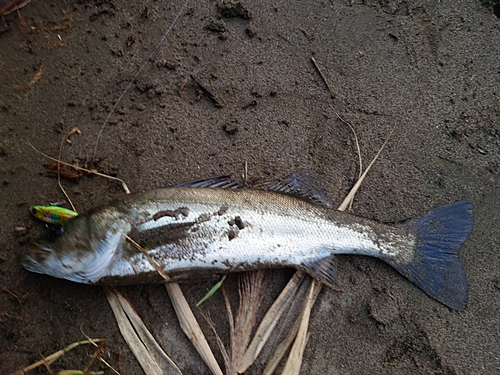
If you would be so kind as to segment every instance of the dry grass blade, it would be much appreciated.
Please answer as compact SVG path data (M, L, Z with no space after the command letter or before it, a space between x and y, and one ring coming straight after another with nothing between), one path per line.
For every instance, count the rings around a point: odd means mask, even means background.
M32 370L42 365L49 365L62 356L71 350L81 345L93 343L104 342L104 339L95 339L91 340L85 340L73 343L62 349L52 354L33 364L13 373L12 375L23 375Z
M393 126L389 135L375 156L371 162L358 180L339 207L338 210L341 211L345 211L345 210L353 200L355 195L369 171L383 150L395 129Z
M231 353L226 364L226 374L233 375L237 374L251 338L251 334L256 321L256 317L262 298L262 290L264 274L261 270L253 272L246 272L239 275L239 305L233 320L233 316L227 293L224 293L229 320L230 328L230 343Z
M255 360L264 346L280 318L293 301L293 298L298 290L305 275L302 271L297 271L282 291L271 307L268 310L256 331L256 332L253 338L245 352L238 369L238 373L244 373L251 365Z
M135 241L130 237L121 231L120 233L130 242L139 250L140 250L147 260L151 265L162 277L166 282L170 282L170 277L164 273L160 266L155 262L144 248L143 248Z
M166 354L146 328L142 321L130 304L121 294L111 289L106 289L106 296L115 316L117 322L122 335L147 375L160 375L164 374L173 375L182 375L181 371L175 364Z
M357 135L352 125L347 121L343 119L332 104L331 107L338 119L344 123L349 126L354 136L356 145L356 149L358 157L359 165L359 174L358 178L360 178L363 170L362 165L362 161L360 149L358 140ZM332 89L321 69L319 65L316 61L314 57L310 57L316 69L320 75L324 82L331 95L332 100L334 98L335 94Z
M177 315L180 324L183 331L190 340L211 370L214 375L222 375L222 372L199 326L178 284L174 283L167 283L170 279L149 255L141 246L126 234L122 233L128 240L142 252L148 261L154 268L167 282L165 285ZM135 344L134 340L131 344Z
M208 313L201 312L202 315L205 319L215 336L216 340L218 346L224 361L226 368L226 375L228 375L227 369L229 368L231 361L230 357L222 340L219 335L215 326Z
M332 108L338 119L340 120L347 125L350 129L354 136L356 147L356 152L358 156L359 169L358 178L358 179L361 178L363 171L363 166L360 147L358 138L355 130L353 126L348 122L341 117L333 106L332 107Z
M302 361L303 353L304 352L308 337L308 327L311 310L322 287L322 283L314 279L310 286L306 305L303 312L297 336L290 352L286 365L282 372L283 375L298 375L300 371Z
M307 276L303 280L297 293L294 297L292 303L284 316L280 320L276 328L276 334L270 339L268 344L270 348L275 348L272 352L272 356L266 361L266 365L263 371L262 375L272 375L284 356L292 345L298 332L301 320L300 317L304 309L304 305L307 301L307 297L309 294L309 288L313 281L311 277Z
M178 284L176 283L166 283L165 286L169 295L177 315L180 324L183 331L195 347L203 359L214 375L224 375L214 356L203 333L182 292Z
M120 375L120 373L116 370L105 360L99 355L96 357L104 364L113 372L118 375ZM99 344L99 345L95 342L81 330L83 329L81 327L80 330L82 333L90 343L91 344L97 349L95 350L100 349L101 344ZM104 345L104 340L103 343Z
M115 374L119 375L121 374L112 367L106 360L99 355L99 356L96 357L99 358L99 362L100 361L106 365L109 369L115 373ZM80 328L80 332L82 332L82 336L83 334L88 341L96 348L96 351L99 347L96 342L95 342L88 336L84 333L83 332L81 326Z
M239 305L235 315L233 313L227 292L224 286L222 290L225 301L226 309L228 314L230 338L230 354L224 345L213 324L209 317L204 315L209 325L212 329L216 337L217 342L225 363L226 369L226 375L237 375L239 367L251 338L251 334L256 321L256 317L262 298L262 291L264 275L261 269L257 271L240 273L238 278L239 286Z
M294 341L297 335L301 321L302 320L296 319L294 323L285 339L277 345L272 357L267 361L264 369L261 375L272 375L275 371L285 354L288 350Z

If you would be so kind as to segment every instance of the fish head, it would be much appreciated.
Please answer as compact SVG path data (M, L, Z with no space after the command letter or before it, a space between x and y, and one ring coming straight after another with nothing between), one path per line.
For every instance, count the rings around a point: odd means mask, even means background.
M128 233L130 226L124 216L113 212L103 211L89 216L81 215L68 221L64 226L64 232L56 236L44 235L33 242L21 257L21 264L29 271L81 283L92 284L97 282L105 273L108 266L125 239L124 233Z

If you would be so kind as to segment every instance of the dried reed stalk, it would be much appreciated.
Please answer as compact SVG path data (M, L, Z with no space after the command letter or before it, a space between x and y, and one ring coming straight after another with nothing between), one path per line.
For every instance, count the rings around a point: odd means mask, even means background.
M179 286L177 283L164 283L177 315L181 328L194 346L214 375L224 375L214 356L206 339Z
M161 375L165 374L172 375L182 375L182 373L175 363L172 361L155 340L129 302L118 292L112 289L106 289L106 296L115 316L117 322L121 333L134 355L138 360L146 375Z
M226 375L236 375L244 356L251 338L251 334L254 327L259 306L262 300L262 289L264 277L264 273L260 270L253 272L248 272L240 274L238 279L239 283L239 304L234 320L228 296L224 288L224 297L228 313L230 328L230 350L229 363L226 364Z

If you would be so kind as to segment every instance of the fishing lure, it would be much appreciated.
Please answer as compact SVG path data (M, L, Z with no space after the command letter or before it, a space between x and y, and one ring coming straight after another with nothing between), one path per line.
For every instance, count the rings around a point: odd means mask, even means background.
M57 206L34 206L30 208L30 212L38 219L47 223L53 224L57 224L62 223L79 215L78 213L69 209Z

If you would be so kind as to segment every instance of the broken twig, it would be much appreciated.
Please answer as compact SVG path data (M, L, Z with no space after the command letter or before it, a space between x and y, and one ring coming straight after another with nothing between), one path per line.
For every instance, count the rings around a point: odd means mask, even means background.
M326 78L321 70L314 57L311 57L311 59L316 69L320 75L329 91L332 97L332 99L335 95Z
M215 106L220 108L223 107L222 103L220 102L213 92L209 89L196 77L192 74L190 74L190 77L194 80L204 93L208 95L209 97L213 102Z
M126 194L130 194L130 191L124 181L118 178L114 177L104 174L98 172L94 170L91 170L84 168L68 163L62 161L58 159L52 157L42 152L36 148L30 143L28 142L29 145L37 152L47 158L54 161L64 165L69 166L77 170L85 171L85 172L93 174L113 180L118 181L122 184L123 189L125 190Z
M71 350L81 345L90 344L91 342L87 340L77 342L73 343L58 351L40 360L33 364L13 373L12 375L23 375L32 370L42 365L49 365L56 360ZM105 340L103 339L93 339L91 343L104 342Z
M62 151L65 139L69 139L69 137L73 134L73 130L72 130L66 134L61 141L59 151L57 165L57 175L58 185L61 190L70 204L72 208L72 210L76 212L77 210L69 196L63 187L61 183L61 163L60 161L62 157Z

